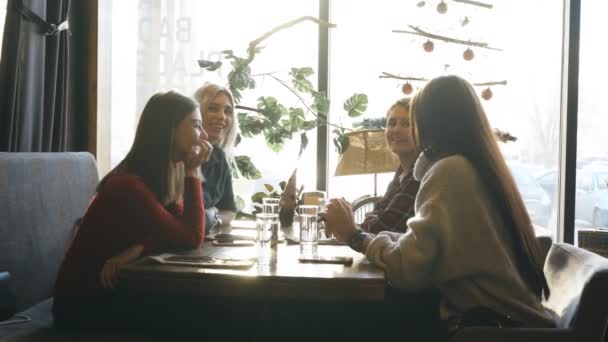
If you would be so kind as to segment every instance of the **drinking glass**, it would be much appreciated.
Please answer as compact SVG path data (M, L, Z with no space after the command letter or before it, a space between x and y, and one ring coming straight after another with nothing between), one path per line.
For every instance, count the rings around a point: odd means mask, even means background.
M304 256L312 256L316 254L319 236L318 233L318 222L317 224L319 207L318 205L300 205L298 209L299 227L300 225L300 254Z
M264 244L270 242L273 226L278 224L278 214L268 213L257 213L256 216L257 240L260 244Z

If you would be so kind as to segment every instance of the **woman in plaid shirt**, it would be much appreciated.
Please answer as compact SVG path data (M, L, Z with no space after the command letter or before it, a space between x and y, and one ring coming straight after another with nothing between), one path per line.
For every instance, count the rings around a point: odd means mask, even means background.
M387 114L387 122L385 130L387 144L393 153L399 157L400 165L385 194L376 205L374 210L368 214L361 226L363 230L374 234L384 231L405 232L407 228L406 221L414 215L414 202L420 185L413 177L413 166L419 153L414 145L410 130L409 111L409 98L404 98L394 103L390 108Z

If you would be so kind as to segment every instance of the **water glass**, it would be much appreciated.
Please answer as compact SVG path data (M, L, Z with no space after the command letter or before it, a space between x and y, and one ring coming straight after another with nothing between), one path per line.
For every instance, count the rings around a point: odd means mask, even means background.
M279 203L280 199L276 198L266 197L262 199L262 212L265 213L275 214L279 215Z
M256 216L257 240L260 244L264 244L269 242L271 238L272 233L273 225L278 225L278 214L268 213L257 213Z
M317 224L319 207L318 205L300 205L298 209L299 216L300 236L300 251L303 256L310 256L316 254L316 251L319 237L318 230L318 222Z

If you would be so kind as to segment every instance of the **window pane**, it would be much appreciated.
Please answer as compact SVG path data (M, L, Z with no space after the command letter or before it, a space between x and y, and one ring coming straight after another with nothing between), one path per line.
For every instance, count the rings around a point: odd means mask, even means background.
M7 0L0 0L0 51L2 48L3 34L5 21L6 15Z
M440 15L435 8L441 1L409 1L381 0L373 2L332 1L332 22L338 26L331 30L330 94L332 99L332 120L348 126L360 119L348 120L342 109L342 103L353 91L368 94L369 102L366 117L383 117L392 103L405 96L401 91L404 81L379 77L384 71L398 76L431 78L447 72L463 76L475 83L507 80L507 86L491 86L492 98L481 101L492 125L517 137L517 141L501 145L534 223L539 227L548 228L553 235L556 229L554 191L557 180L559 134L563 13L563 1L527 0L492 2L494 8L490 9L447 1L448 11ZM373 176L340 176L330 178L329 187L330 197L343 196L350 200L373 192ZM467 46L435 40L433 51L429 53L422 47L428 38L416 35L393 33L392 30L410 30L409 25L416 26L428 32L457 39L485 42L503 52L472 47L474 58L468 61L463 58ZM392 174L379 175L378 192L383 194ZM339 154L330 146L330 175L335 169ZM476 89L480 95L488 87L479 85ZM414 90L423 84L419 82L411 82ZM541 185L537 177L545 177L545 185ZM538 13L543 13L543 22L540 26Z
M608 59L608 52L601 43L608 28L608 24L603 15L608 9L608 3L601 1L582 1L581 8L580 57L579 76L578 121L577 156L577 169L575 217L575 238L580 242L580 231L598 228L603 229L608 229L608 193L606 181L608 170L608 147L606 143L606 131L608 127L608 110L603 102L605 81L608 77L608 67L605 63Z
M229 60L223 60L222 50L233 50L237 56L245 57L249 42L259 37L276 26L301 16L316 16L318 12L318 2L302 1L297 2L276 0L252 1L213 1L185 0L179 1L157 0L141 0L137 1L113 2L112 10L111 113L112 117L111 144L112 166L116 165L126 154L131 145L139 115L150 96L159 91L174 90L190 95L205 82L212 82L227 86L227 75L231 69ZM253 161L264 177L256 181L238 180L235 185L237 194L247 200L253 191L262 191L264 182L276 186L280 181L287 180L294 168L299 167L298 184L305 184L306 189L314 189L316 182L316 130L308 131L309 144L303 156L298 160L300 140L297 135L278 153L273 152L266 144L263 137L244 138L234 154L251 156ZM273 35L261 44L264 48L251 65L253 75L271 73L289 82L288 73L292 67L312 67L316 69L318 58L318 30L315 24L305 22ZM273 96L287 107L303 107L296 97L285 87L269 76L256 76L256 89L243 91L241 105L255 108L259 96ZM198 59L225 62L221 68L213 72L202 70L197 63ZM316 85L316 74L309 79Z

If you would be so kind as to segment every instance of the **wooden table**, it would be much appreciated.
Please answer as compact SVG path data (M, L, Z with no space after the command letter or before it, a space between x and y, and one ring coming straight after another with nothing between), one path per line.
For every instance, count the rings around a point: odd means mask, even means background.
M220 247L212 246L211 241L205 241L201 248L180 254L189 255L201 255L222 258L254 258L262 256L250 269L244 270L201 268L185 266L162 265L143 259L125 268L121 273L119 286L134 290L166 294L177 293L196 296L261 299L289 299L324 301L358 301L379 303L385 298L385 279L383 271L369 262L365 256L352 250L348 246L318 245L318 255L352 256L354 261L352 265L321 264L299 263L298 258L300 252L299 245L279 244L275 250L262 248L258 245L245 247ZM254 234L255 231L223 226L219 232L230 232L234 234Z

